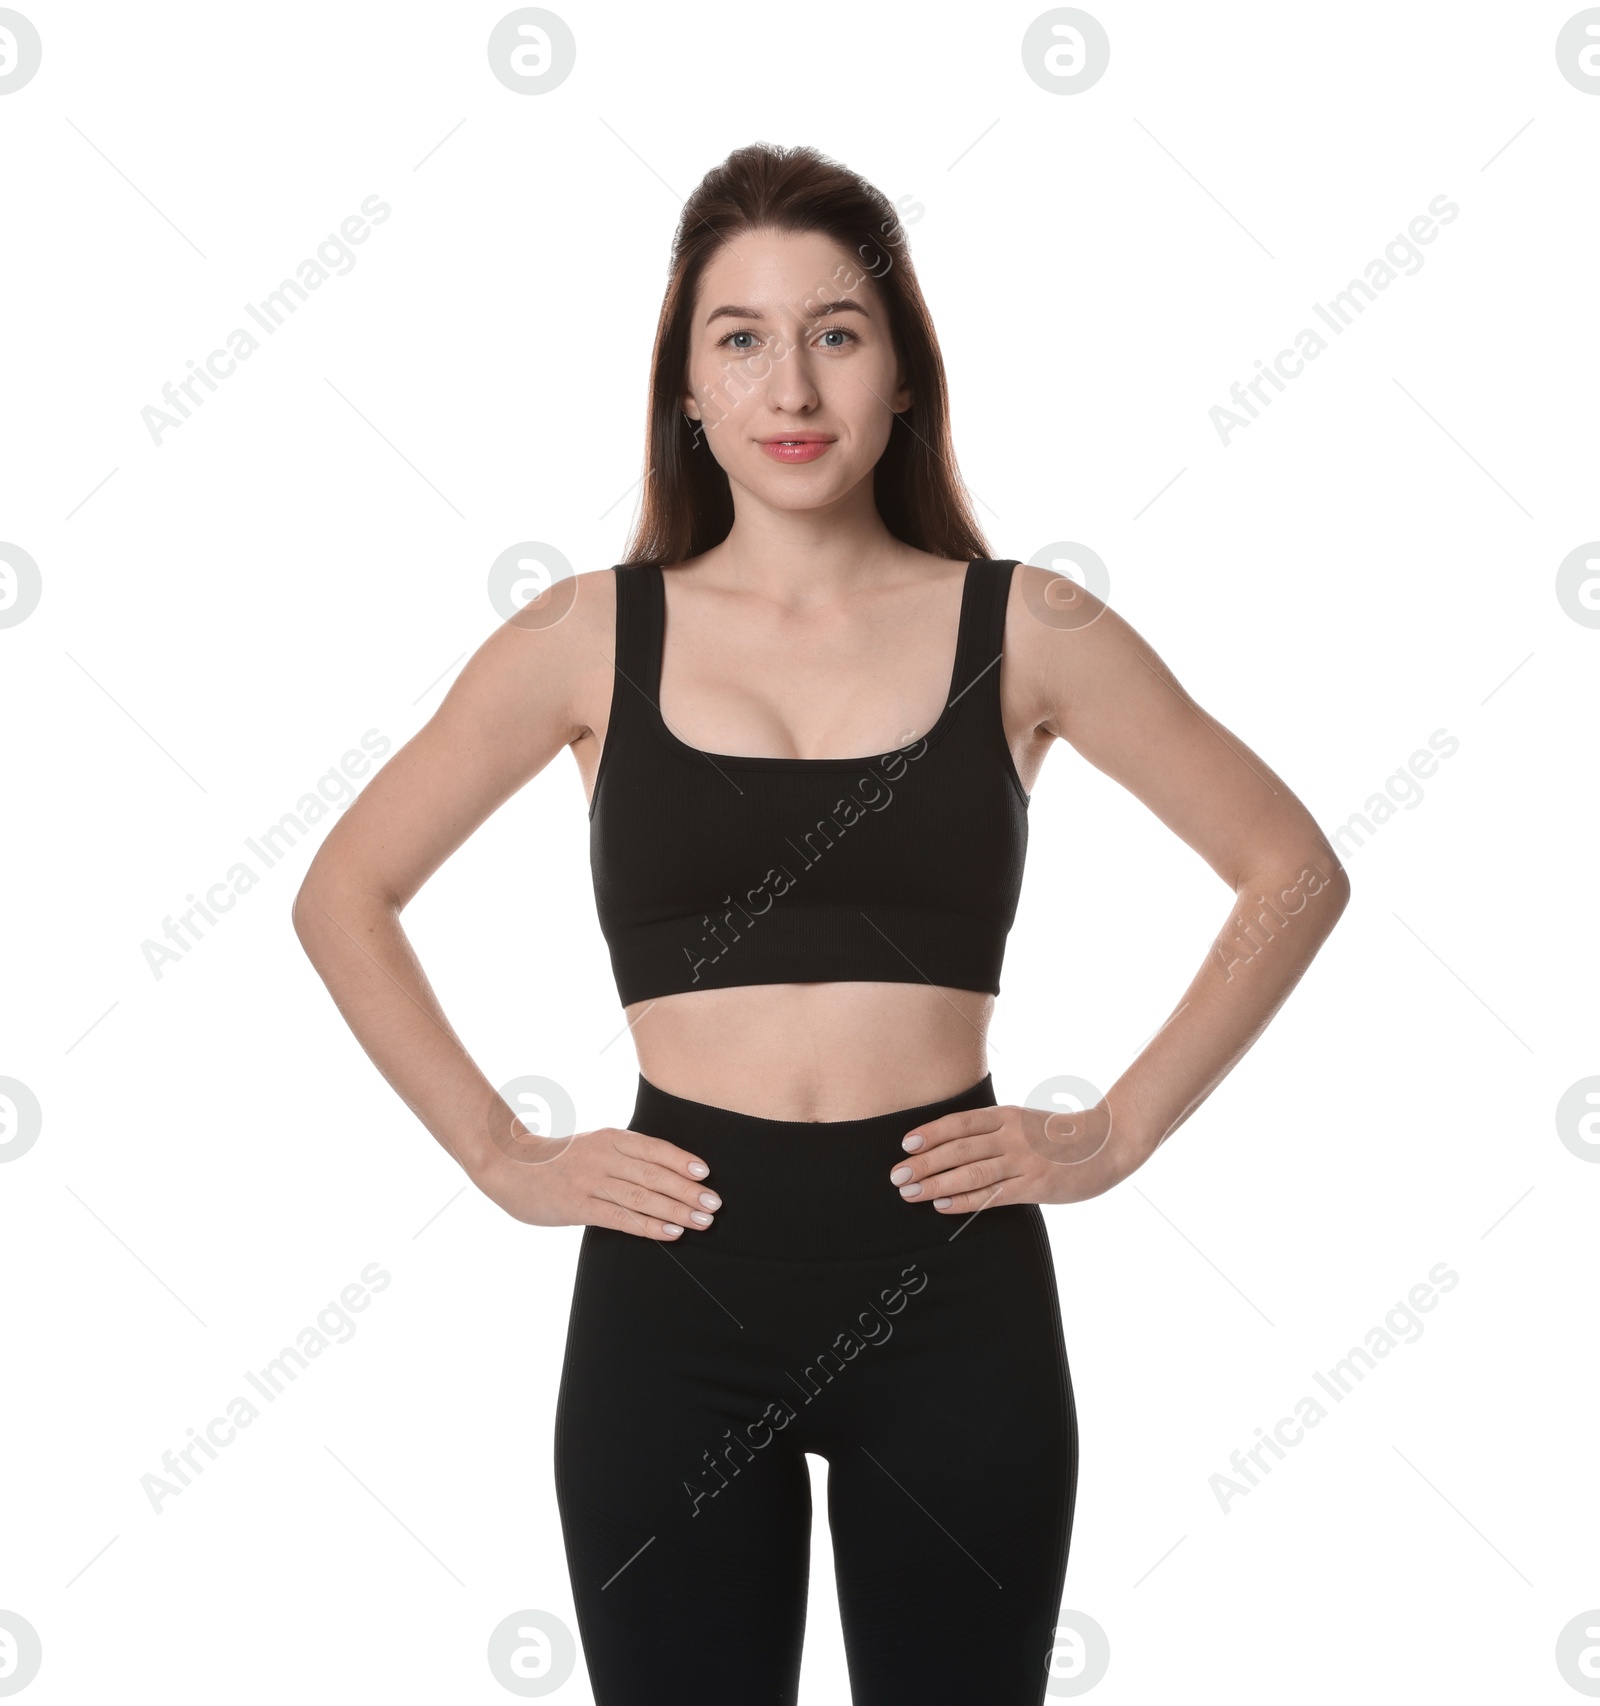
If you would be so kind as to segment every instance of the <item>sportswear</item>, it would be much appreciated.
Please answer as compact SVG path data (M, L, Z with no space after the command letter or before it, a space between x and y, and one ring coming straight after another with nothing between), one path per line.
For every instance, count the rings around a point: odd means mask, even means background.
M590 860L597 913L622 1005L686 990L782 982L849 981L920 982L998 994L1006 939L1017 911L1026 855L1029 798L1015 768L1001 714L999 667L1013 560L973 559L966 568L949 696L935 724L916 742L875 756L810 759L715 754L686 745L668 729L658 705L665 622L664 571L656 562L616 566L616 633L611 710L590 807Z
M663 1242L611 1227L585 1226L573 1290L555 1419L554 1460L559 1517L589 1681L598 1706L795 1706L807 1609L812 1500L807 1453L823 1459L838 1598L853 1706L1040 1706L1071 1655L1056 1648L1079 1465L1078 1427L1049 1240L1039 1204L1000 1204L957 1217L902 1198L887 1179L918 1123L996 1104L989 1075L967 1090L921 1106L840 1122L781 1122L686 1100L641 1079L628 1128L669 1140L703 1159L723 1204L712 1226Z

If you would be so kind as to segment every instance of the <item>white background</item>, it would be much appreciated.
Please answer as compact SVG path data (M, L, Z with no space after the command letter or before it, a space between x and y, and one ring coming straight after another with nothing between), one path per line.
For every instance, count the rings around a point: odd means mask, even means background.
M0 1070L39 1098L43 1133L0 1177L5 1479L0 1605L40 1631L45 1661L28 1699L499 1701L485 1643L503 1617L537 1607L575 1625L552 1488L552 1426L579 1230L523 1227L475 1191L362 1055L291 933L288 908L326 820L159 979L140 948L374 728L400 745L495 626L487 568L516 541L549 541L582 571L620 557L641 467L647 361L679 199L730 149L755 139L813 143L899 198L949 367L958 457L996 557L1077 540L1106 560L1112 599L1201 703L1281 772L1331 835L1442 728L1461 743L1411 805L1346 853L1355 899L1298 991L1231 1077L1140 1173L1095 1202L1048 1209L1081 1431L1081 1472L1065 1607L1107 1632L1103 1701L1567 1700L1556 1637L1594 1605L1594 1214L1600 1177L1557 1139L1557 1100L1597 1072L1593 879L1597 630L1561 608L1556 565L1597 536L1594 186L1600 106L1557 73L1555 38L1575 6L1095 4L1112 56L1096 86L1064 99L1025 75L1019 44L1040 7L561 4L578 60L560 88L520 97L491 76L484 45L504 6L25 7L45 45L39 75L0 104L6 342L1 535L40 565L39 608L0 635L7 891ZM1059 745L1041 775L991 1055L1003 1103L1064 1072L1109 1084L1169 1012L1228 914L1227 890L1134 799ZM589 893L584 790L564 753L431 880L404 921L453 1023L494 1082L540 1073L566 1088L582 1127L627 1122L636 1074ZM337 1344L157 1516L140 1485L371 1261L393 1279ZM140 417L371 194L393 212L334 278L158 448ZM1442 193L1461 211L1403 276L1225 448L1208 416ZM1224 1513L1210 1484L1441 1261L1460 1284L1259 1486ZM817 1459L805 1703L847 1697ZM685 1667L718 1635L711 1605L660 1664ZM582 1663L557 1698L588 1700Z

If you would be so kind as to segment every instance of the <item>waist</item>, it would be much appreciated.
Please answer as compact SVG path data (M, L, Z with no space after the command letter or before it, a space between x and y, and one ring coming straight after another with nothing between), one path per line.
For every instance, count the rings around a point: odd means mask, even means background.
M705 1231L686 1230L673 1251L690 1259L711 1252L792 1260L841 1260L942 1246L971 1220L1022 1212L1022 1205L1006 1205L972 1217L941 1214L928 1203L903 1199L888 1179L893 1166L907 1158L901 1140L923 1123L949 1113L997 1105L990 1074L965 1088L942 1098L862 1118L825 1122L768 1119L670 1094L641 1075L629 1129L671 1141L704 1161L711 1170L706 1183L723 1199L713 1225Z
M640 1072L646 1080L695 1101L779 1120L835 1121L908 1106L973 1085L987 1071L986 1033L995 998L986 992L928 984L820 981L753 985L662 996L627 1009Z

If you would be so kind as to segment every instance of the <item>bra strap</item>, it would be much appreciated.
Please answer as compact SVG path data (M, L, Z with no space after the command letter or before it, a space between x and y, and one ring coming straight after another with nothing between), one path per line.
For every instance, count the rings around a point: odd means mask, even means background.
M998 704L999 671L1010 581L1015 560L978 559L971 568L972 579L963 606L958 670L955 691L960 703Z
M619 710L630 719L657 715L661 647L664 629L659 564L644 563L615 565L615 582L617 603L614 660L613 723Z

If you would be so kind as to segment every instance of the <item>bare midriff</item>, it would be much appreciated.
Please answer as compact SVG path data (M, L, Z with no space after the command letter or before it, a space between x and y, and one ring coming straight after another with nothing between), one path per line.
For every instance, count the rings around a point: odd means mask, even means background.
M677 993L631 1004L626 1010L643 1078L671 1095L782 1122L857 1120L940 1100L977 1084L988 1072L985 1035L996 997L986 992L944 988L923 983L833 982L756 985Z

